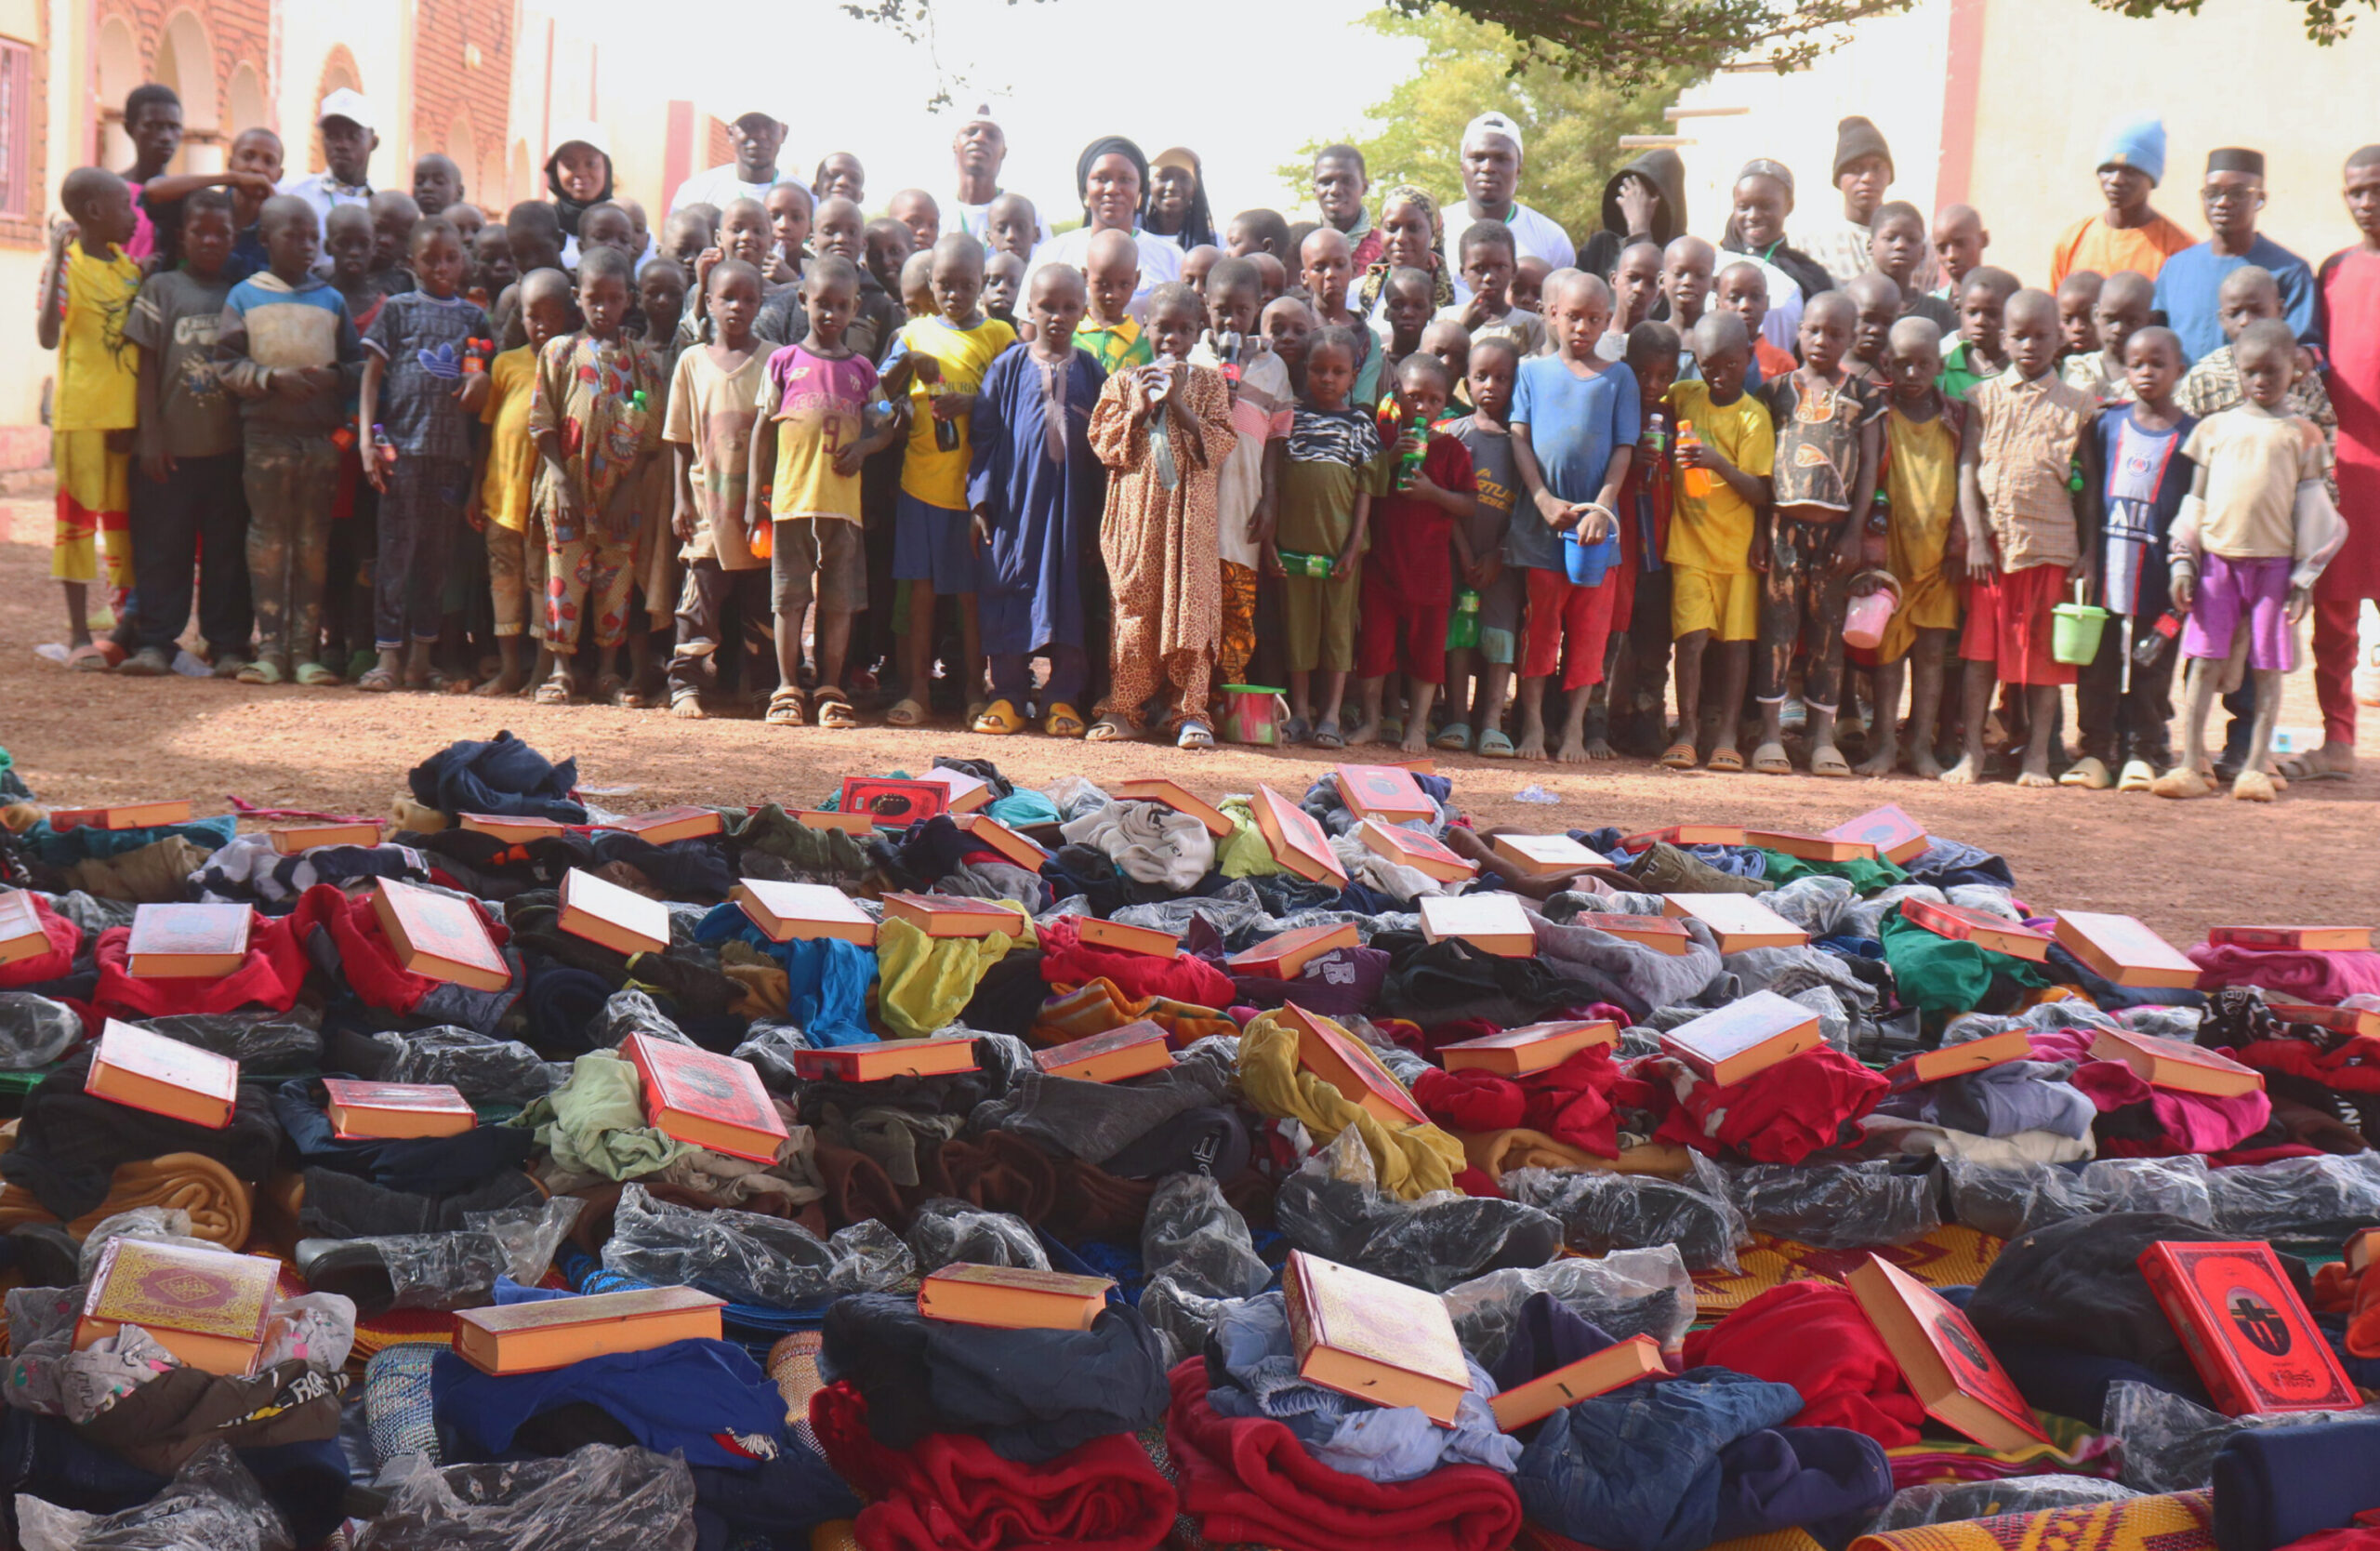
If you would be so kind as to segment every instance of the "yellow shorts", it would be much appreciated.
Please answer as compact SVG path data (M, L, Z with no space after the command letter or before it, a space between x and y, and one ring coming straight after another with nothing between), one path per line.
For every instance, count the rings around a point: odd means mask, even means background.
M1752 572L1721 573L1672 562L1672 620L1673 639L1697 631L1710 631L1720 643L1752 642L1757 637L1760 577Z

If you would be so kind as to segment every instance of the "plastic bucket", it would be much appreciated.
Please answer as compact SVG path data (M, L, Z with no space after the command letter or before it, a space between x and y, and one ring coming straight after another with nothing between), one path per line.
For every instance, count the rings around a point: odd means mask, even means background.
M1871 650L1879 646L1887 625L1899 605L1897 588L1888 577L1873 592L1850 598L1842 634L1844 643L1853 648Z
M2053 610L2053 657L2059 664L2074 666L2087 665L2096 657L2109 615L2105 609L2083 602L2083 585L2078 579L2073 602L2057 603Z
M1288 717L1284 691L1274 687L1239 684L1223 685L1223 709L1220 729L1224 740L1237 744L1273 747L1278 744L1280 727Z
M1618 554L1619 536L1616 526L1601 540L1593 544L1581 542L1574 530L1566 530L1562 535L1567 576L1573 584L1591 587L1602 584Z

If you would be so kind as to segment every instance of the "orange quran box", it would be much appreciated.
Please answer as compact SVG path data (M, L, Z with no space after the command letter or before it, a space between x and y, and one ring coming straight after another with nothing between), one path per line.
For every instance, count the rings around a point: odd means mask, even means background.
M2051 1441L2036 1424L2031 1408L1961 1310L1904 1272L1873 1254L1844 1277L1845 1284L1892 1355L1912 1394L1928 1415L1990 1449L2007 1453Z
M1404 1086L1362 1041L1341 1027L1291 1002L1278 1010L1284 1020L1298 1032L1297 1065L1329 1083L1341 1095L1391 1128L1427 1123L1427 1118Z
M1672 826L1626 837L1620 842L1620 848L1633 855L1648 851L1655 843L1666 843L1682 848L1704 845L1744 845L1746 832L1742 827L1707 824Z
M1924 829L1897 804L1887 803L1823 833L1822 838L1832 841L1852 842L1870 845L1885 860L1901 866L1924 854L1933 843Z
M1774 992L1762 990L1697 1018L1659 1037L1659 1047L1699 1075L1722 1086L1732 1085L1794 1056L1822 1046L1818 1014Z
M958 1264L945 1266L922 1279L918 1295L918 1310L925 1318L949 1322L1004 1329L1089 1330L1106 1306L1107 1294L1117 1285L1109 1279L1021 1267Z
M1914 1054L1886 1068L1884 1075L1897 1087L1911 1086L2030 1058L2030 1051L2028 1029L2016 1028Z
M2206 936L2209 944L2250 948L2308 951L2369 951L2372 947L2372 931L2366 927L2265 926L2223 926L2211 929Z
M86 1093L131 1107L219 1130L228 1127L236 1109L239 1062L141 1027L110 1019L105 1025L84 1085Z
M1238 973L1289 980L1299 977L1306 964L1326 953L1360 945L1360 935L1355 922L1296 929L1276 935L1226 958L1226 966Z
M931 939L982 939L997 935L1016 936L1023 931L1024 918L1016 911L979 899L938 894L892 893L882 896L885 919L902 921L924 933Z
M945 783L891 777L845 777L839 797L839 806L843 812L868 815L877 827L897 829L948 812L949 789Z
M1438 1050L1446 1070L1475 1068L1510 1076L1525 1075L1555 1067L1580 1051L1596 1045L1618 1046L1619 1029L1615 1022L1599 1019L1540 1023L1444 1045Z
M269 832L271 846L278 855L294 855L313 848L331 846L377 846L380 841L383 828L377 822L359 822L349 824L319 824L271 829Z
M1195 796L1178 783L1170 779L1150 777L1125 781L1112 790L1111 795L1118 800L1154 802L1198 819L1215 838L1225 839L1235 832L1236 826L1215 806Z
M2343 1259L2350 1273L2360 1275L2376 1259L2380 1259L2380 1227L2364 1227L2357 1230L2347 1238L2343 1246Z
M240 969L246 956L253 911L244 904L148 903L138 905L126 944L126 973L139 978L216 978Z
M2228 1415L2357 1409L2362 1402L2267 1242L2159 1242L2141 1253L2136 1265L2220 1410Z
M1294 875L1308 882L1332 882L1343 886L1349 882L1347 871L1339 861L1319 824L1301 808L1265 786L1259 785L1252 807L1259 830L1276 862Z
M935 767L915 778L920 782L939 787L944 790L947 813L957 815L974 812L987 805L993 799L993 789L989 781L967 772L945 767Z
M1176 1065L1164 1027L1145 1019L1033 1053L1036 1064L1045 1075L1100 1082L1119 1081Z
M1470 1383L1467 1363L1445 1304L1439 1295L1293 1250L1282 1274L1286 1308L1300 1376L1326 1389L1388 1407L1415 1406L1441 1425L1451 1426Z
M1971 941L1979 948L2035 962L2045 962L2052 937L2018 922L1978 909L1910 897L1899 902L1903 919L1946 939Z
M1573 919L1572 925L1582 925L1674 956L1686 955L1694 945L1691 935L1677 921L1667 917L1653 917L1607 913L1583 913Z
M822 939L844 940L864 948L874 947L878 925L851 897L835 886L745 879L731 887L729 896L765 937L774 942Z
M629 1035L620 1047L642 1077L645 1113L651 1125L674 1138L714 1151L766 1163L774 1161L788 1134L752 1064L734 1057L639 1033Z
M560 910L557 924L566 932L628 956L667 951L670 938L668 908L665 902L648 897L575 867L564 875L560 893Z
M2095 1059L2124 1063L2152 1087L2215 1096L2232 1096L2264 1089L2263 1073L2214 1051L2186 1041L2122 1029L2101 1029L2096 1035L2090 1051Z
M864 1041L824 1049L794 1051L793 1063L797 1075L807 1080L870 1081L903 1076L930 1076L977 1070L972 1036L933 1039Z
M1875 860L1880 854L1876 845L1869 841L1795 832L1747 829L1744 843L1809 862L1835 864L1857 860Z
M110 830L126 830L190 823L192 819L192 803L187 799L149 802L88 808L53 810L47 816L53 831L86 827Z
M591 1358L652 1350L685 1339L721 1340L722 1299L686 1287L673 1286L581 1295L466 1310L455 1313L455 1352L481 1371L496 1376L551 1371Z
M1038 872L1050 854L1033 840L985 814L959 814L953 816L954 826L979 844L997 853L1009 862L1027 871Z
M2267 1005L2275 1018L2285 1024L2303 1024L2354 1035L2380 1037L2380 1011L2359 1008L2302 1003L2268 998Z
M1394 822L1406 819L1434 819L1438 808L1421 789L1410 771L1392 765L1340 764L1332 768L1332 777L1347 808L1360 817L1377 817Z
M0 888L0 966L51 952L51 947L30 892Z
M722 833L724 821L718 811L705 807L680 805L615 820L601 828L634 835L654 845Z
M376 880L372 896L375 915L401 968L416 975L489 992L506 991L513 982L510 965L496 945L476 906L465 900L395 880Z
M1543 1419L1556 1411L1647 1377L1665 1376L1668 1371L1658 1342L1642 1333L1496 1395L1489 1403L1499 1429L1509 1434Z
M1171 960L1180 952L1179 939L1175 935L1153 928L1130 925L1095 917L1078 917L1079 938L1083 944L1156 959Z
M459 829L483 833L510 843L523 843L541 839L559 837L569 833L574 827L560 821L528 816L468 814L459 815Z
M1430 944L1459 939L1484 952L1500 957L1528 958L1536 953L1535 934L1517 895L1495 892L1460 896L1424 895L1418 902L1423 935Z
M1497 855L1517 866L1526 877L1555 877L1591 868L1611 866L1608 858L1564 834L1533 836L1500 834L1489 840L1490 848Z
M1808 933L1748 895L1738 894L1681 894L1664 896L1664 913L1673 918L1699 920L1712 931L1720 953L1732 954L1761 948L1805 946L1808 941Z
M846 813L834 810L802 810L792 815L798 824L805 828L823 830L833 829L855 836L872 834L875 828L874 820L865 813Z
M268 1319L277 1296L280 1262L271 1257L118 1237L109 1241L100 1253L73 1333L77 1351L117 1333L124 1325L139 1326L187 1366L219 1375L244 1376L253 1372L264 1342Z
M1401 825L1367 817L1357 825L1355 834L1367 849L1397 864L1409 867L1440 882L1461 882L1475 877L1479 865L1456 854L1435 838Z
M2055 918L2055 937L2083 963L2116 985L2138 988L2192 988L2201 975L2198 967L2139 920L2129 915L2058 910Z
M339 1139L403 1139L454 1135L475 1129L478 1120L474 1109L451 1084L411 1084L325 1078L326 1112Z

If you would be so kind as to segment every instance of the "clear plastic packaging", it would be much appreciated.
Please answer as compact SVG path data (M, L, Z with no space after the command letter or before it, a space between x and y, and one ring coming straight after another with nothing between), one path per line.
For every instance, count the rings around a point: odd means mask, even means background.
M2309 1425L2336 1421L2380 1419L2380 1404L2348 1412L2303 1412L2225 1416L2200 1406L2183 1397L2135 1382L2120 1381L2109 1385L2103 1429L2122 1440L2121 1481L2142 1493L2157 1494L2204 1489L2213 1484L2213 1462L2231 1435L2253 1428Z
M2214 1180L2199 1157L2179 1158L2100 1160L2085 1164L2079 1173L2040 1163L1999 1167L1960 1160L1945 1160L1953 1218L1965 1226L2005 1239L2079 1215L2128 1212L2160 1212L2197 1223L2214 1223ZM2236 1196L2244 1208L2251 1202L2245 1186Z
M1903 900L1913 897L1930 903L1945 903L1945 895L1931 885L1905 883L1894 885L1849 904L1837 922L1837 935L1870 940L1880 939L1883 918Z
M1696 1297L1686 1262L1673 1244L1616 1251L1598 1259L1565 1258L1539 1267L1497 1270L1457 1285L1446 1292L1445 1301L1463 1346L1474 1360L1490 1368L1503 1355L1523 1306L1537 1292L1550 1292L1567 1307L1621 1341L1639 1333L1652 1336L1667 1350L1675 1350L1696 1317Z
M1276 1198L1276 1225L1293 1245L1313 1254L1441 1293L1457 1283L1501 1264L1543 1265L1562 1243L1561 1225L1549 1213L1523 1201L1437 1192L1409 1202L1391 1198L1377 1187L1371 1158L1352 1124L1283 1182Z
M1847 879L1825 874L1810 874L1770 891L1760 898L1764 906L1794 923L1814 937L1833 935L1856 896L1856 892Z
M1919 1484L1901 1489L1862 1533L1871 1534L2007 1514L2029 1513L2125 1500L2141 1494L2130 1487L2105 1478L2061 1474L2047 1474L1990 1480Z
M101 1219L82 1240L80 1276L86 1282L93 1277L99 1261L109 1241L119 1238L165 1241L185 1247L218 1249L223 1247L193 1237L192 1215L182 1209L153 1206L135 1207Z
M559 1458L435 1468L419 1454L403 1454L384 1468L376 1485L390 1496L383 1513L365 1523L355 1543L356 1551L512 1551L521 1547L569 1547L571 1551L693 1551L695 1543L694 1478L683 1458L637 1448L589 1444Z
M2099 1160L2083 1166L2080 1182L2086 1211L2101 1213L2135 1212L2160 1213L2200 1224L2213 1222L2213 1204L2208 1170L2203 1160L2194 1155L2175 1158Z
M373 1244L386 1266L392 1292L390 1308L451 1309L485 1302L498 1278L509 1270L506 1251L495 1235L481 1230L388 1237L350 1242Z
M764 1087L776 1095L790 1094L798 1091L797 1086L800 1080L793 1060L794 1052L813 1048L800 1027L789 1023L757 1020L751 1024L743 1041L732 1053L734 1057L751 1063L759 1072Z
M94 1515L57 1506L25 1492L17 1494L18 1544L26 1551L296 1551L292 1531L252 1476L228 1446L212 1440L188 1461L162 1491L146 1503L109 1515Z
M1561 1223L1565 1243L1581 1254L1601 1255L1616 1250L1674 1244L1690 1270L1739 1270L1735 1251L1750 1242L1748 1223L1727 1195L1724 1178L1708 1160L1697 1155L1686 1181L1586 1171L1524 1169L1505 1173L1501 1180L1509 1197L1551 1213Z
M733 1301L782 1309L813 1309L846 1292L883 1291L916 1273L915 1256L896 1234L878 1218L855 1225L825 1240L787 1219L726 1209L698 1211L654 1200L639 1185L623 1188L602 1257L605 1267L655 1285L697 1285Z
M1012 1213L985 1210L965 1200L935 1197L919 1205L906 1237L906 1247L914 1258L917 1274L925 1276L950 1265L959 1263L1049 1270L1048 1257L1031 1226Z
M0 1070L21 1071L33 1070L59 1058L83 1038L81 1018L66 1004L26 991L0 991Z
M614 992L586 1030L592 1049L617 1049L629 1035L641 1033L668 1042L693 1047L694 1043L659 1008L647 993L631 988Z
M2210 1171L2207 1180L2215 1226L2229 1236L2244 1239L2294 1239L2336 1241L2359 1227L2380 1221L2380 1154L2369 1153L2294 1158L2267 1163Z
M547 1094L569 1076L568 1065L547 1063L524 1043L496 1039L458 1026L441 1026L405 1033L379 1033L373 1037L397 1052L384 1080L405 1083L446 1083L455 1086L469 1102L527 1105Z
M1200 1353L1224 1310L1237 1300L1210 1298L1177 1285L1170 1276L1155 1275L1144 1287L1136 1306L1162 1345L1168 1368Z
M1150 1277L1164 1276L1179 1290L1209 1298L1240 1298L1262 1292L1271 1278L1269 1268L1253 1250L1251 1235L1241 1213L1226 1200L1216 1180L1206 1174L1178 1173L1162 1178L1154 1190L1142 1232L1143 1264Z
M537 1207L520 1207L493 1212L467 1212L463 1216L468 1228L493 1236L503 1253L509 1276L522 1287L536 1286L543 1278L558 1247L585 1207L585 1200L575 1196L552 1197Z
M354 1345L359 1310L352 1300L339 1293L307 1292L276 1301L269 1315L265 1341L258 1359L258 1371L292 1359L306 1360L325 1373L342 1370Z
M240 1061L244 1073L303 1072L319 1069L323 1050L322 1038L306 1013L284 1014L177 1014L140 1020L140 1026L190 1045Z
M1822 1249L1844 1250L1911 1243L1941 1224L1936 1186L1930 1173L1898 1173L1888 1160L1865 1162L1802 1166L1753 1165L1732 1171L1729 1181L1732 1197L1752 1228Z

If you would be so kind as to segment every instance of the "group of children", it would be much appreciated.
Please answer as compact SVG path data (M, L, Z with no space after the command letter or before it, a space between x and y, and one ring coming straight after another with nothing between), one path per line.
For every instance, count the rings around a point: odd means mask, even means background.
M2214 696L2252 674L2263 751L2308 587L2345 533L2325 491L2329 455L2272 275L2247 266L2223 284L2224 349L2192 365L2137 274L2069 273L2054 296L1941 245L1943 295L1916 279L1936 258L1917 210L1885 204L1869 224L1871 270L1803 298L1789 350L1769 314L1773 268L1687 236L1624 245L1606 275L1525 259L1501 221L1461 231L1453 290L1435 200L1403 186L1381 201L1382 258L1359 272L1346 232L1245 213L1173 283L1144 288L1134 233L1096 232L1081 265L1029 264L1040 216L1012 192L992 202L982 236L941 232L930 200L870 222L852 197L783 182L761 199L675 210L654 243L628 202L579 204L570 272L553 205L528 202L490 222L424 157L416 191L329 211L272 190L279 143L257 130L233 142L231 173L179 189L148 262L126 256L139 216L125 178L97 167L70 174L39 327L58 351L59 550L77 665L168 672L192 604L215 670L245 681L585 697L700 717L732 689L775 725L927 724L940 696L976 732L1213 743L1224 696L1259 671L1287 683L1286 741L1583 762L1637 747L1670 767L1791 774L1787 730L1805 727L1812 775L1853 775L1837 736L1865 686L1867 773L1980 779L1995 709L2026 786L2051 784L2070 684L2082 752L2064 782L2195 796L2211 789L2203 726ZM2104 604L2119 620L2084 662L2056 645L2064 603ZM131 607L108 642L94 641L85 588L100 581ZM2188 662L2186 748L2168 745L2175 656ZM2238 769L2233 795L2270 800L2261 757Z

